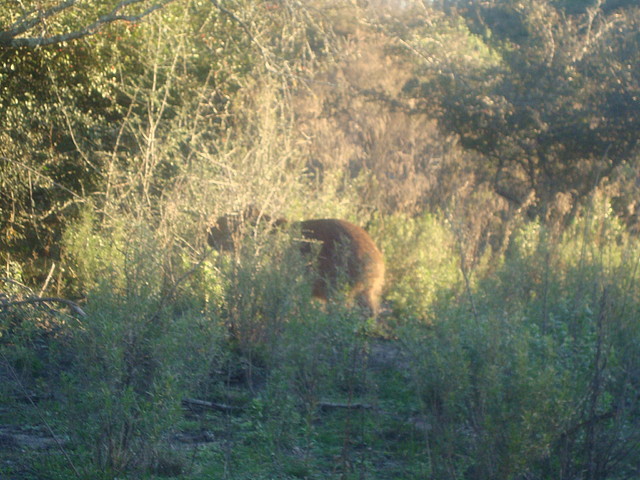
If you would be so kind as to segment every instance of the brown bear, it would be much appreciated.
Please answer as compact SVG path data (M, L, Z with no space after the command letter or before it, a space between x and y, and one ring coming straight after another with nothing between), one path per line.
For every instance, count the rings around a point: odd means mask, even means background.
M338 287L338 283L342 280L348 288L347 293L348 300L355 300L361 307L365 308L374 316L378 314L385 272L384 260L382 254L366 231L360 227L345 220L337 219L314 219L291 223L292 228L299 229L303 238L309 241L300 240L299 249L305 256L318 251L315 263L317 278L314 283L313 290L314 297L327 301ZM208 239L210 245L218 249L231 250L236 246L242 231L247 225L256 226L259 221L271 222L275 227L284 227L288 222L282 218L272 222L268 216L260 215L254 210L250 209L242 215L225 215L218 218L214 226L210 228ZM314 248L313 244L319 244L318 248Z

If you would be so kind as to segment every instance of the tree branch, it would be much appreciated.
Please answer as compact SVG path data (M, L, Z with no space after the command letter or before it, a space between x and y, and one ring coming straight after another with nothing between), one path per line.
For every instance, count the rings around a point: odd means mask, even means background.
M218 0L211 0L212 4L221 12L229 17L241 27L249 39L250 42L256 45L265 62L265 67L270 71L275 71L274 67L271 64L270 57L272 56L267 48L265 48L252 32L250 27L241 19L231 11L222 6Z
M37 25L43 22L43 20L47 19L58 13L76 4L76 0L68 0L52 7L46 11L40 12L34 18L28 19L28 17L34 12L30 12L24 15L12 25L12 26L7 32L3 32L3 34L8 34L12 37L22 34L33 28Z
M70 300L62 298L52 297L44 297L42 298L35 298L17 301L0 301L0 309L6 309L10 307L28 304L45 303L51 302L60 303L64 304L70 307L72 311L82 317L87 317L86 313L74 302Z
M120 12L132 5L143 3L146 0L121 0L110 13L100 16L96 21L81 29L64 34L45 36L19 37L47 19L75 5L76 0L67 0L29 19L32 12L26 14L12 25L10 29L0 32L0 47L26 47L31 48L50 45L74 40L95 34L106 25L118 21L137 22L154 12L164 7L175 0L161 0L139 14L129 15Z

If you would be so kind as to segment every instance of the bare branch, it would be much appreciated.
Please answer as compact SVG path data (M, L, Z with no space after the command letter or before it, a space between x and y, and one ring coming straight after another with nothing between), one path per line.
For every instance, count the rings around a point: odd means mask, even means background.
M35 298L17 301L0 302L0 309L6 309L10 307L28 304L44 303L48 303L52 302L65 304L75 313L82 317L87 317L86 313L81 309L79 305L72 301L67 299L55 297L44 297L42 298Z
M54 6L47 10L42 12L39 12L34 18L28 19L32 12L27 13L12 25L12 27L4 34L9 34L13 37L24 33L33 28L44 20L49 18L60 12L76 4L76 0L68 0L66 1Z
M27 47L31 48L67 42L95 34L108 24L120 21L135 23L140 21L152 13L164 7L176 0L161 0L138 14L128 15L120 12L133 5L142 3L146 0L121 0L110 13L99 17L96 21L81 29L67 33L47 36L17 37L30 30L47 19L75 5L76 0L68 0L60 4L38 14L34 18L29 18L33 12L26 14L12 25L9 30L0 31L0 47Z
M39 292L38 297L42 297L53 275L54 269L55 271L56 266L55 262L52 262L52 265L45 281Z
M83 202L84 200L81 196L61 184L56 182L46 175L42 173L38 170L34 168L27 165L19 160L11 159L7 157L0 157L0 160L12 163L22 167L33 173L38 176L48 181L53 185L65 191L71 195L75 198L80 202Z
M231 11L222 6L218 0L211 0L212 4L221 12L226 15L239 25L244 31L251 42L256 45L265 62L265 66L268 70L273 72L275 70L271 63L271 52L265 47L262 44L253 34L250 27L241 19Z

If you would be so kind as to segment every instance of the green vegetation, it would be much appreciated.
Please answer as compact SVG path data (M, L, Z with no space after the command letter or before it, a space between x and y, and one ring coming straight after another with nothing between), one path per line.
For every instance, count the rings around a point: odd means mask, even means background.
M640 477L640 308L638 214L638 133L640 129L640 10L634 1L371 1L364 7L348 1L148 1L87 3L49 1L0 6L0 447L0 479L393 479L632 479ZM221 214L240 212L250 204L272 218L342 217L366 227L386 255L387 279L382 315L372 320L339 301L322 304L313 299L307 259L291 246L290 233L249 226L235 252L215 252L206 246L207 227Z

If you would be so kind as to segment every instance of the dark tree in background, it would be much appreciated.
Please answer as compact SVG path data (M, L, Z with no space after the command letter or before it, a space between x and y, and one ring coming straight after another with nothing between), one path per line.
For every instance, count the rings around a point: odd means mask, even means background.
M586 2L567 2L495 0L488 2L470 2L458 10L472 32L484 41L498 56L499 61L472 65L453 63L447 65L448 71L408 84L408 90L424 98L431 108L435 98L442 129L458 134L463 145L482 154L486 163L478 169L492 182L496 192L518 206L533 192L542 210L560 191L581 199L620 166L632 162L637 153L640 112L640 10L629 2L616 2L616 9L606 1L591 5Z

